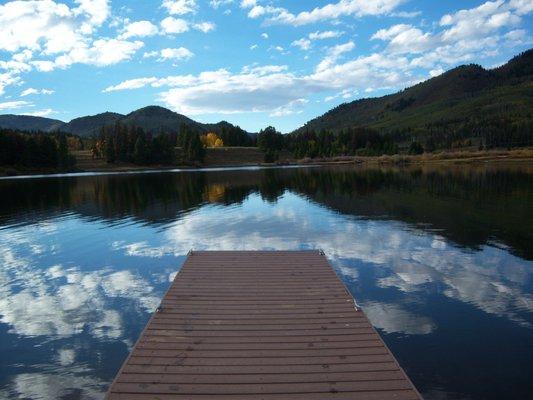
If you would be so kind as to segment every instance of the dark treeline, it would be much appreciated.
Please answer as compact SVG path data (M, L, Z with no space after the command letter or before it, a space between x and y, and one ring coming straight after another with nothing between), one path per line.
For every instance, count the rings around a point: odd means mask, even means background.
M328 157L344 155L349 155L374 156L386 154L395 154L399 152L398 147L394 142L390 135L381 135L377 132L371 129L365 128L344 129L337 133L328 132L324 130L318 132L310 131L299 134L289 135L286 140L288 149L298 158L309 157L313 158L318 157Z
M37 132L33 133L4 129L0 129L0 165L5 166L36 168L49 168L64 171L71 169L75 164L75 159L69 152L69 147L67 135L63 133L53 133L53 134Z
M397 142L417 141L423 145L424 151L429 152L440 150L451 150L472 147L482 150L501 148L513 148L533 146L533 120L514 121L510 119L497 118L492 120L483 119L465 122L459 120L455 122L448 120L440 122L428 123L423 130L419 129L415 130L410 128L392 129L389 134Z
M317 132L312 130L284 135L278 132L272 126L262 130L257 136L257 146L265 152L265 162L272 162L278 159L279 152L283 150L289 150L296 159L306 158L345 156L375 156L399 154L419 154L438 151L467 149L486 150L498 148L504 148L508 149L529 146L533 146L533 121L523 121L519 123L513 123L503 120L498 123L486 124L480 123L464 124L453 129L445 125L432 124L422 133L408 129L399 129L385 133L370 128L356 127L333 132L324 130Z
M324 131L317 132L309 131L302 133L283 135L271 126L259 132L257 139L257 146L265 152L265 162L271 162L277 160L280 150L289 150L296 159L308 157L312 158L321 157L331 157L345 155L373 156L387 154L395 154L399 151L397 146L390 135L381 135L372 129L362 128L347 129L337 133Z
M223 142L225 146L232 147L244 147L255 146L255 142L253 138L244 130L237 126L233 126L228 124L228 126L223 126L216 132Z
M184 124L180 126L179 134L161 132L157 134L148 133L138 127L118 123L111 126L106 126L101 129L99 137L93 140L92 149L94 157L103 158L109 163L126 162L141 165L167 165L181 162L191 164L200 163L204 160L206 151L200 137L203 133ZM218 133L225 146L254 146L254 140L244 131L238 127L228 126L223 126ZM181 147L181 159L178 159L175 148Z
M140 165L163 164L171 164L175 162L175 146L177 139L177 135L162 133L155 136L146 132L141 128L117 123L112 126L106 126L102 128L99 137L94 141L92 150L95 157L105 158L108 163L123 162L128 162Z

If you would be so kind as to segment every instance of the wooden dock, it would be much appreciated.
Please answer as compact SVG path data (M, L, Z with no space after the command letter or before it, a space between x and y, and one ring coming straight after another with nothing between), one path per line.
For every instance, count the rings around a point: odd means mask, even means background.
M162 400L199 399L284 399L288 400L339 399L421 399L419 394L361 310L356 308L354 300L322 254L317 251L275 252L193 252L189 256L109 389L106 399L157 399Z

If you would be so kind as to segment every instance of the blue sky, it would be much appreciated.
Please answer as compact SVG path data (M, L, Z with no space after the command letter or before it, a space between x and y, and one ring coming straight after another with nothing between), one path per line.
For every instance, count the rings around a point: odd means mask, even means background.
M1 1L0 10L0 113L32 114L65 120L106 111L127 113L145 105L158 104L203 122L214 122L225 119L253 132L271 124L286 133L343 102L391 93L464 63L478 63L488 68L499 65L518 53L531 47L533 0L458 1L384 0L332 0L310 1L280 0L153 0L149 1L89 0L31 0L27 1Z

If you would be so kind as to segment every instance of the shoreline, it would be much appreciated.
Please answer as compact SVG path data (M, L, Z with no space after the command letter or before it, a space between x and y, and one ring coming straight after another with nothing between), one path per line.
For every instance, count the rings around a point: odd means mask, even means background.
M533 161L533 147L513 150L496 150L469 152L455 152L425 153L421 155L414 155L350 156L342 156L327 158L309 158L297 160L288 159L274 163L266 163L248 162L224 164L208 163L199 166L181 165L160 165L142 166L131 164L107 164L103 167L76 169L69 171L59 171L51 169L23 169L11 167L0 167L0 178L16 178L38 176L81 176L95 173L108 174L177 171L206 171L217 169L264 168L349 165L390 166L439 165L452 165L486 163L499 163L503 162L522 163Z

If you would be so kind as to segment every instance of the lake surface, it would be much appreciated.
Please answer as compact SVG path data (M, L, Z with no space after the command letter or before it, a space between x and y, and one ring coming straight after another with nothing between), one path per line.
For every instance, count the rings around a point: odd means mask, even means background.
M494 166L487 165L440 168L370 169L354 166L198 172L179 172L0 180L0 398L63 399L100 399L191 249L232 250L281 249L323 249L335 269L426 399L524 399L531 396L533 359L533 165Z

